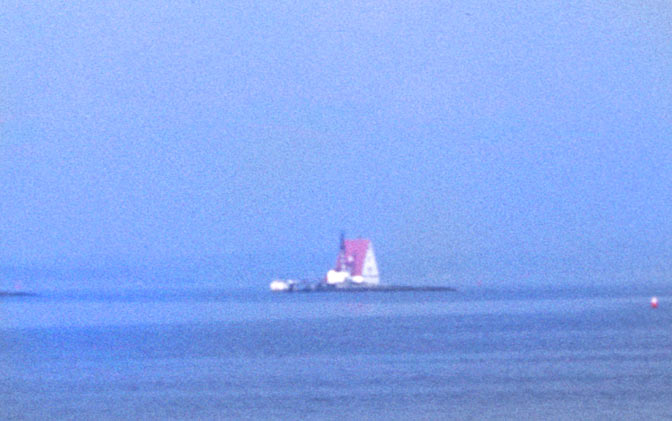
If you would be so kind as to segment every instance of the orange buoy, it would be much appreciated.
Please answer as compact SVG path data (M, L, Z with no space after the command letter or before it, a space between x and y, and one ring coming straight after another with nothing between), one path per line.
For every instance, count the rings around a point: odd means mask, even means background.
M650 303L652 308L658 308L658 301L657 297L653 296Z

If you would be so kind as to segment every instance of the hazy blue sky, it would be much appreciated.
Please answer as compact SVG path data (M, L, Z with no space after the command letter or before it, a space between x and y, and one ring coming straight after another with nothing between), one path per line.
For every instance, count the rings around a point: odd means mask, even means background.
M625 1L442 2L438 1L113 1L9 1L0 6L0 261L1 267L104 266L193 262L197 265L235 265L219 270L223 282L266 283L265 275L310 276L322 273L332 263L340 230L372 238L386 280L470 283L478 279L516 283L529 276L541 282L570 281L598 267L617 278L646 282L672 278L672 4L669 0Z

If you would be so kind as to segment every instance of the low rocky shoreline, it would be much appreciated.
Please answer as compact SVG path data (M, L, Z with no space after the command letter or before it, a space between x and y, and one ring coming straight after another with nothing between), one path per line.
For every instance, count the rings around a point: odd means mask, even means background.
M290 284L289 288L280 292L330 292L347 293L370 292L457 292L455 288L444 286L415 286L393 285L370 285L362 286L350 284L346 286L334 286L321 283L316 284Z
M22 291L4 291L0 290L0 297L22 296L34 296L38 294Z

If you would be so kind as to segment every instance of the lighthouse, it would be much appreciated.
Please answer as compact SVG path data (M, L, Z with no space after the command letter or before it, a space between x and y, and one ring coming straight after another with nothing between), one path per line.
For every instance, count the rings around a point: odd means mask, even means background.
M274 279L269 286L271 290L277 292L406 292L414 291L425 292L455 291L455 289L447 286L420 286L380 284L380 278L376 258L371 241L365 238L347 239L341 234L338 252L334 265L322 278L310 280Z
M353 239L346 239L341 233L339 252L333 269L329 270L326 275L326 283L330 285L339 286L343 286L349 283L363 285L378 285L380 281L377 264L372 244L370 240L361 238Z

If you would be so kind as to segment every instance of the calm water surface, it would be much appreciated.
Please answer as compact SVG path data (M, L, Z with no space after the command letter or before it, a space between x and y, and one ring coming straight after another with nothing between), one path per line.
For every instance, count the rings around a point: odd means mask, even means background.
M0 299L0 402L4 419L340 419L672 419L672 295L659 295L660 308L653 310L648 307L649 295L619 291L474 291L453 293L270 294L265 291L186 290L46 293L36 297Z

